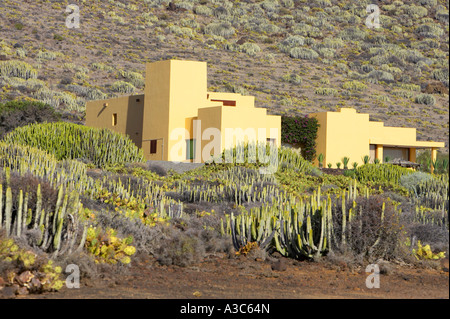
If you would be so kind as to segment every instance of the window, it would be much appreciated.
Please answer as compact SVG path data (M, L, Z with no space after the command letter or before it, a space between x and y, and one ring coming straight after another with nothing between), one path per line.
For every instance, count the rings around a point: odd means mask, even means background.
M408 161L409 159L409 149L407 148L398 148L388 147L384 147L383 152L384 159L385 161L388 157L390 162L391 161L395 159L399 159Z
M191 160L195 159L195 155L196 143L195 139L189 139L191 140L186 140L186 158L187 160Z
M139 104L140 100L141 99L136 99L136 103L137 101Z
M112 126L116 126L117 124L117 113L113 113L112 118Z
M157 140L151 140L150 143L150 154L156 154L157 152Z
M210 101L215 102L222 102L224 106L236 106L236 101L222 100L214 100L214 99Z

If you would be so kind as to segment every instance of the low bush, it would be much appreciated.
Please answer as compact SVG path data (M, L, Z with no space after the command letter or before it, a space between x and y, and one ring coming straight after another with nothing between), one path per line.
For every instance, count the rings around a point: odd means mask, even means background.
M296 144L301 147L301 153L304 158L310 161L314 160L316 153L315 149L316 143L317 134L319 126L317 119L313 118L305 117L294 117L282 116L282 130L281 134L283 143Z
M420 94L415 97L415 102L419 104L421 104L433 106L436 104L436 99L433 95L429 94Z
M204 29L205 34L220 36L225 37L223 38L228 38L234 35L236 31L235 30L230 23L226 22L222 22L216 23L218 22L215 22L208 24Z
M429 180L433 178L430 174L423 172L414 172L414 173L406 175L401 176L400 180L400 184L405 187L412 190L416 188L417 185L424 181Z
M0 77L17 77L27 79L33 78L33 79L37 78L37 71L32 66L25 62L13 60L7 61L0 61Z
M313 60L319 57L319 54L315 51L311 49L307 48L294 47L289 51L289 55L293 58L309 60Z
M0 139L7 133L18 127L24 126L32 123L53 122L57 121L61 118L61 114L57 113L53 108L46 104L40 102L20 101L10 101L12 102L0 103Z

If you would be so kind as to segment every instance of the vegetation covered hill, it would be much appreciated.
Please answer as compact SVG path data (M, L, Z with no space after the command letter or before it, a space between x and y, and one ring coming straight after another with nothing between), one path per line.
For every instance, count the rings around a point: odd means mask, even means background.
M446 141L448 153L449 79L448 62L449 8L448 1L436 0L402 1L374 1L379 6L381 29L369 29L365 24L368 14L365 9L372 1L300 0L229 1L215 0L131 0L127 1L109 0L75 1L38 0L32 1L4 0L0 3L0 102L17 99L35 99L49 104L57 109L73 113L82 120L86 101L118 95L143 92L145 72L144 63L172 58L208 61L209 90L238 92L256 96L256 106L268 108L272 114L302 114L345 107L353 107L390 126L418 127L418 139ZM65 26L67 5L72 3L80 6L80 29L69 29Z

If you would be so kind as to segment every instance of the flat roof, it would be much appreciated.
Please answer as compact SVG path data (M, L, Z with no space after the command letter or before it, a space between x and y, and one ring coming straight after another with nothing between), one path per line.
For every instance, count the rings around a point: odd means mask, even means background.
M383 143L383 139L370 139L370 144L374 144L386 146L390 147L409 148L419 148L417 149L426 148L442 148L446 147L444 142L426 141L418 141L406 143L398 143L394 144L390 143Z

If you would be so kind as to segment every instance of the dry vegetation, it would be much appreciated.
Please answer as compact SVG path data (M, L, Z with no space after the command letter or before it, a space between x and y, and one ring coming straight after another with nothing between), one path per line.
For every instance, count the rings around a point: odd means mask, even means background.
M81 8L81 29L69 29L65 27L67 1L20 1L4 0L0 5L0 61L0 101L22 98L33 98L69 112L82 114L87 100L105 98L109 96L143 91L144 79L144 63L171 58L207 61L209 68L209 90L230 91L255 95L257 106L268 108L272 114L304 114L346 106L370 113L374 120L382 120L388 125L417 127L419 140L448 140L448 1L436 0L408 1L388 1L380 5L382 29L368 29L365 25L366 7L371 1L293 0L236 1L199 0L175 1L169 6L169 0L135 0L125 1L109 0L76 2Z

